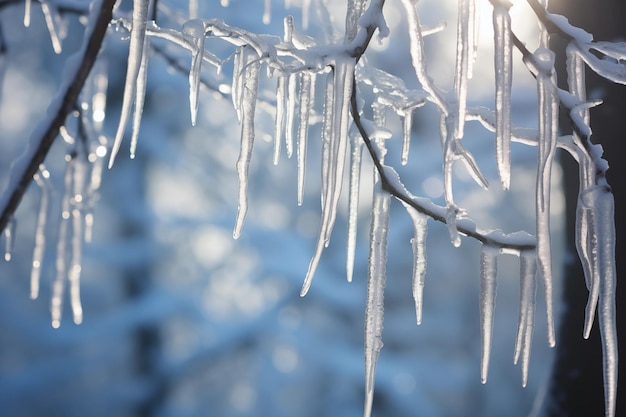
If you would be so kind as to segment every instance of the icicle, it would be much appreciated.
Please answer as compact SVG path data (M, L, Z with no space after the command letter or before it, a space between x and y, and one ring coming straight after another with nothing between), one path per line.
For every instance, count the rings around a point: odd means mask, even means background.
M71 213L72 227L71 246L70 261L68 273L68 279L70 287L70 303L73 315L73 320L76 325L82 323L82 307L80 297L80 280L82 265L82 244L84 236L84 223L82 209L85 191L86 161L78 160L82 157L77 156L74 165L72 181L73 185L71 203Z
M144 52L144 44L148 13L149 0L133 0L132 27L130 37L128 63L123 95L121 115L110 156L108 167L111 168L118 153L127 123L130 116L132 103L137 95L137 81ZM139 93L144 95L144 92Z
M264 11L262 19L263 23L267 25L271 23L271 0L264 0Z
M488 245L483 245L481 255L480 301L481 339L482 337L481 356L481 381L483 384L487 382L488 371L491 347L495 309L496 293L497 258L499 250Z
M303 0L302 5L302 26L303 30L307 30L309 26L309 16L310 10L311 0Z
M148 55L149 42L148 37L145 37L144 42L144 49L145 53L142 54L141 61L137 78L137 85L134 110L132 125L132 130L130 148L130 158L134 159L136 154L139 132L142 118L142 114L145 101L145 95L147 83L147 73L149 54Z
M428 74L425 64L426 62L421 27L419 22L419 18L417 13L415 1L411 0L401 0L404 7L407 13L408 30L410 43L410 51L412 63L418 80L424 90L430 97L444 116L448 115L448 107L445 100L440 92L434 85Z
M413 255L413 264L412 291L415 304L416 318L416 322L419 326L422 322L423 292L425 281L427 263L426 252L426 246L427 226L428 216L405 204L407 211L411 218L414 229L414 236L411 240Z
M588 340L593 324L599 296L600 286L598 247L599 242L595 231L594 210L594 206L595 202L590 201L589 190L584 190L579 195L576 211L576 222L575 227L577 251L582 265L586 284L589 294L585 312L585 322L583 332L583 337Z
M534 318L536 294L536 264L537 266L536 254L534 251L526 250L520 253L520 305L517 334L514 355L514 363L517 364L521 356L522 378L522 386L526 387L528 378L528 370L531 348L532 337L534 326Z
M199 12L199 7L198 0L189 0L189 8L188 6L189 12L189 20L198 18Z
M401 155L401 165L407 165L408 161L410 146L411 134L413 115L413 108L408 108L403 111L403 120L402 118L403 126L403 135Z
M373 400L376 365L380 351L383 346L382 338L384 307L384 290L386 278L386 269L388 238L390 195L383 191L379 180L375 185L370 237L370 247L368 283L365 319L365 402L364 417L370 417Z
M467 95L467 88L470 60L470 51L474 46L470 44L471 38L470 34L474 31L471 27L470 17L471 4L474 0L459 0L457 32L457 46L455 72L454 82L456 98L456 111L457 115L455 119L456 122L453 128L453 135L456 140L463 137L465 118Z
M539 128L538 161L536 195L537 250L539 270L543 281L546 300L546 307L548 340L550 347L555 345L552 293L551 241L550 234L550 188L552 165L555 152L558 133L558 114L559 104L553 79L554 52L541 48L534 54L538 68L537 80L538 84L539 106Z
M61 323L63 302L63 297L65 286L65 281L67 274L67 268L68 246L71 209L72 186L74 163L74 157L68 156L69 160L67 161L64 179L64 191L61 203L61 217L59 227L59 231L56 254L55 272L55 277L52 289L51 308L52 328L59 328Z
M233 233L233 237L236 239L240 236L248 205L247 197L248 181L248 173L255 134L254 123L260 65L258 58L252 49L244 47L242 60L244 68L242 76L241 107L242 116L241 129L241 147L239 156L236 166L238 174L239 183L238 200L238 210Z
M278 164L280 156L280 152L285 122L285 112L287 97L287 77L280 75L277 80L276 95L276 110L274 136L274 147L273 160L274 166Z
M297 138L297 167L298 175L297 198L298 205L302 205L303 201L305 177L306 159L306 154L308 138L308 132L310 113L314 103L315 80L315 76L309 72L304 72L301 77L300 96L300 103L299 126Z
M346 263L347 281L352 282L356 249L358 218L358 209L360 181L361 167L361 160L362 144L359 132L352 132L351 137L351 150L350 173L349 190L348 213L348 226L347 249Z
M190 94L189 101L190 99L191 123L195 126L197 119L199 91L201 76L201 66L204 54L205 30L205 22L199 19L194 19L184 23L182 29L184 37L188 39L193 46L191 66L189 74Z
M600 286L598 312L599 323L603 348L603 366L605 401L605 416L611 417L615 415L617 380L617 372L618 358L616 324L615 293L616 281L615 248L614 200L613 196L606 186L599 186L592 193L591 197L594 202L594 227L598 241L597 251L600 280Z
M507 190L510 185L510 168L511 108L512 62L511 21L508 8L504 6L495 6L493 12L494 40L494 47L496 91L496 159L498 171L503 189Z
M242 85L244 76L243 73L244 65L243 61L244 47L240 47L235 51L233 59L233 63L232 86L231 90L232 92L232 98L233 106L236 112L237 116L239 122L241 122L241 117Z
M343 180L343 174L347 150L348 136L348 128L350 120L350 99L352 94L354 69L354 60L349 57L337 57L333 73L329 74L327 86L326 107L324 111L324 136L322 163L322 218L316 248L308 269L301 292L301 296L305 296L309 288L323 250L328 244L336 216L337 208Z
M42 10L50 36L54 52L59 55L62 51L62 44L61 40L66 36L66 28L61 16L54 5L50 5L47 0L40 1ZM26 16L25 19L25 26L29 26L26 23ZM30 10L30 5L28 7Z
M296 90L298 78L298 74L291 74L288 78L288 87L286 105L286 114L285 133L286 153L288 158L291 158L293 151L293 138L294 122L296 103Z
M367 2L366 0L348 0L348 4L346 16L345 26L346 28L344 42L346 44L350 42L355 38L358 31L358 21L362 16L366 6Z
M595 186L595 168L592 160L586 152L582 153L584 146L581 142L587 138L581 138L574 130L573 139L581 151L581 157L579 163L579 196L577 201L575 231L575 240L577 252L582 264L586 285L589 291L588 299L585 311L585 322L583 333L585 339L589 338L593 324L599 296L600 281L597 251L598 242L594 228L593 201L589 201L585 196L589 190ZM570 91L581 103L586 100L585 65L579 54L576 46L571 42L566 49L568 82ZM588 108L582 107L580 117L585 126L588 126L590 117Z
M24 24L25 28L30 26L31 16L31 10L32 0L25 0L25 5L24 20Z
M470 37L468 44L471 48L468 66L468 79L473 79L473 69L477 56L479 43L480 25L480 15L479 11L476 6L476 0L471 0L470 3L469 16L468 21L469 25L468 29L468 33Z
M4 261L9 262L12 258L15 237L16 221L14 217L11 218L4 230L4 241L5 245L4 256Z
M47 220L49 202L51 189L49 180L50 174L44 166L40 164L39 172L34 175L34 180L41 190L41 196L35 231L35 245L33 253L32 266L30 278L30 296L33 300L38 298L39 292L42 266L46 243L46 236L45 231Z

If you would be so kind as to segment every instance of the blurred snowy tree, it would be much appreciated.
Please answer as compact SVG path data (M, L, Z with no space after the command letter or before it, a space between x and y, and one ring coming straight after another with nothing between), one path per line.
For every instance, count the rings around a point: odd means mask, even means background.
M587 98L586 69L614 83L626 83L626 43L594 41L591 35L546 10L547 1L465 0L450 2L383 1L219 2L134 0L131 4L100 1L47 0L34 7L29 1L1 1L2 85L0 128L7 137L1 162L7 167L0 207L0 230L4 230L6 275L30 275L30 298L50 293L53 330L40 328L40 316L29 318L31 308L14 300L23 283L3 280L2 329L17 339L3 345L2 402L11 415L40 415L191 415L358 415L359 387L365 384L365 415L432 415L526 415L541 387L548 354L535 359L536 376L529 372L537 285L544 290L537 303L545 308L548 345L555 346L552 258L558 257L562 200L556 155L563 150L579 164L575 242L589 293L583 335L589 338L596 311L603 340L605 415L615 416L617 369L614 208L601 147L591 142L589 109L601 103ZM511 380L500 356L512 343L524 386L535 378L535 388L524 393L500 386L492 393L470 383L472 361L480 357L479 381L485 384L492 360L491 379ZM439 233L426 237L430 219L446 225L448 243L466 248L449 262ZM563 39L567 56L566 82L557 83L553 37ZM385 341L389 355L381 357L375 401L374 383L383 330L383 302L387 305ZM362 343L358 323L365 320L365 380L354 349ZM323 279L312 291L313 275L338 275L343 268L351 285ZM131 161L117 156L129 124ZM234 193L238 207L232 239L226 230ZM59 329L64 311L86 326ZM410 337L406 331L408 314L424 325ZM520 305L495 314L496 280L502 305ZM347 249L324 254L332 241L347 241ZM322 218L313 210L315 194L306 189L319 190ZM358 218L369 217L371 226L367 236ZM298 301L295 281L305 276L299 294L307 299ZM346 224L346 233L333 228L338 219ZM192 129L180 110L189 107ZM360 262L370 241L367 267ZM357 312L365 297L365 318ZM25 192L34 181L39 192ZM479 283L458 276L480 276Z

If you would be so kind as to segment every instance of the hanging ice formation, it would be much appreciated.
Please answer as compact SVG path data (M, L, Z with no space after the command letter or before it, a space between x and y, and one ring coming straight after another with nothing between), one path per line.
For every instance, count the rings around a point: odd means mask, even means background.
M432 29L422 28L416 0L401 0L408 30L409 50L416 86L408 89L406 80L374 67L362 57L376 31L381 38L389 32L382 11L384 0L348 0L344 37L333 35L330 23L322 28L327 39L340 39L331 45L297 32L292 17L285 18L283 37L259 34L229 25L218 19L198 19L198 1L189 1L189 18L179 30L163 28L148 20L150 0L133 0L132 19L116 19L117 25L130 31L129 53L120 119L109 156L100 129L105 114L103 105L96 110L95 94L92 119L81 122L91 142L74 141L66 128L62 132L71 145L65 173L51 308L53 327L60 325L65 286L68 282L74 322L82 322L82 309L79 297L82 241L90 238L90 203L99 185L102 158L108 155L110 168L118 154L128 121L132 120L131 157L135 155L144 99L151 36L169 42L190 53L188 78L191 124L197 124L202 83L229 97L241 127L239 156L235 164L238 178L238 209L232 236L240 237L248 207L248 176L255 136L255 116L258 99L266 100L260 81L262 65L267 67L267 76L275 78L274 164L278 164L283 146L288 157L296 152L298 205L303 202L310 125L321 112L321 218L317 238L301 291L303 297L309 290L324 248L328 246L336 220L344 181L349 184L346 274L349 282L355 275L356 232L361 176L362 151L370 155L376 175L372 200L365 329L365 417L371 414L376 364L382 345L383 309L390 206L393 197L404 205L414 228L411 242L413 253L412 289L417 324L422 322L426 268L426 238L429 218L445 224L454 247L470 236L482 244L480 262L481 382L487 381L495 309L497 257L511 254L520 258L520 302L513 362L521 364L522 386L527 384L538 278L542 284L545 298L549 345L555 344L553 317L550 227L550 196L552 164L558 148L572 154L580 166L580 188L576 214L576 244L589 292L583 336L588 337L597 314L603 343L606 417L614 417L617 379L617 349L615 317L615 259L614 202L604 175L609 166L601 157L601 149L590 141L589 108L599 103L586 100L584 73L588 69L609 80L626 85L626 43L594 42L591 35L570 25L565 18L547 13L544 2L527 0L539 21L567 39L569 91L558 90L554 70L554 54L549 48L547 30L539 30L540 46L533 54L514 34L509 9L515 6L505 0L493 0L495 99L491 108L472 106L468 98L478 49L479 17L476 0L459 0L453 85L438 87L429 74L423 37L443 29L443 24ZM474 156L464 147L466 124L475 121L495 135L495 166L503 189L511 187L511 141L538 148L536 179L536 235L482 230L454 199L452 167L460 160L480 188L489 186ZM386 140L396 139L386 127L386 114L392 114L401 121L401 146L397 163L408 164L417 137L412 132L414 114L423 106L432 106L437 114L443 159L444 207L410 193L395 170L385 164ZM538 87L538 127L528 129L511 124L511 99L513 47L519 50ZM38 297L51 188L46 170L42 166L34 178L41 190L31 274L31 298ZM65 26L53 1L40 1L55 51L60 51ZM220 77L223 64L232 62L233 68L230 88L205 82L211 66ZM209 36L230 44L232 55L223 60L210 53ZM565 110L573 127L572 135L558 136L558 108ZM323 103L315 105L317 77L324 79ZM310 0L303 0L302 27L308 27ZM271 21L271 1L263 3L263 21ZM24 24L29 26L32 1L25 1ZM359 93L366 88L372 97L369 109ZM7 226L4 236L13 238L14 230ZM361 116L372 110L373 121ZM10 257L10 239L4 256Z

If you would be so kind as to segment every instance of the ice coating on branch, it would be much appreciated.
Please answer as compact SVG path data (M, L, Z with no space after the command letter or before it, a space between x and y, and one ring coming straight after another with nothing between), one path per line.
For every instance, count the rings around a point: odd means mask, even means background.
M137 82L144 53L145 35L148 16L148 9L150 0L133 0L132 25L130 36L128 63L126 75L126 79L123 92L122 107L119 123L111 152L108 166L111 168L121 145L127 123L130 116L132 104L138 94L145 95L145 91L137 92Z
M413 264L412 291L415 304L416 317L416 321L419 326L422 322L423 292L425 281L427 263L426 252L426 246L427 226L428 216L416 210L412 207L405 204L405 207L412 221L414 229L414 236L411 240L413 255Z
M539 133L537 179L536 192L536 207L537 251L539 272L543 282L546 300L546 307L548 340L550 347L555 345L552 293L551 239L550 234L550 198L552 165L555 153L558 135L558 119L559 101L553 79L554 52L540 47L534 54L535 62L538 68L537 79L539 102Z
M496 115L496 159L498 171L503 189L508 189L510 185L510 168L511 108L512 62L511 20L508 9L502 6L495 6L493 12L495 73L496 89L496 105L495 109Z
M347 255L346 256L346 267L347 281L352 282L356 249L358 218L358 207L360 186L361 160L362 145L361 138L358 132L352 131L350 137L351 139L350 144L351 152L349 186L348 215Z
M49 201L50 201L51 187L49 178L50 174L42 164L34 177L35 182L39 187L41 191L41 195L35 230L35 246L33 252L32 265L30 279L30 298L34 300L38 298L40 285L41 273L46 244L46 236L45 231L47 220Z
M191 118L191 123L195 126L197 119L198 105L201 74L201 67L204 54L205 32L205 25L203 20L199 19L194 19L185 22L182 29L183 35L193 46L191 53L191 65L189 75L190 97L189 95Z
M618 357L617 341L615 295L616 284L615 247L615 226L614 222L615 212L613 196L607 186L599 186L586 197L591 198L595 205L594 226L598 242L597 251L600 280L600 285L598 309L598 316L603 349L603 366L605 401L605 416L610 417L615 416L617 381Z
M384 291L386 280L386 270L388 238L390 195L381 188L380 180L374 185L374 191L370 237L370 252L368 266L368 278L365 320L365 398L364 417L370 417L373 400L376 366L379 354L383 346L382 337L384 309Z
M521 357L522 377L522 386L526 387L528 378L528 371L534 325L534 319L536 296L536 269L537 261L535 252L531 250L525 250L520 253L520 303L517 334L514 355L514 362L516 365Z
M322 157L322 218L318 237L314 254L310 262L300 295L305 296L309 288L323 250L328 244L336 216L338 203L342 186L344 169L348 145L348 129L350 121L350 101L353 87L354 61L350 56L338 56L335 60L333 71L327 75L327 83L324 114Z
M247 197L248 181L248 173L255 134L254 120L257 96L260 63L256 54L251 48L244 47L242 53L243 69L241 85L241 112L242 116L241 127L241 144L239 157L236 164L239 182L238 199L238 210L233 233L233 237L236 239L240 236L248 205Z
M12 259L15 236L16 222L15 217L12 217L7 226L4 230L4 259L7 263Z
M278 164L280 157L280 152L284 128L285 122L286 105L287 97L287 77L282 75L277 78L276 93L276 112L275 117L274 140L274 144L273 161L274 165Z
M500 249L487 245L483 245L480 260L480 324L482 345L481 346L481 381L483 384L487 382L488 371L491 347L493 328L493 324L495 313L496 291L497 257Z
M315 75L305 71L301 76L299 116L299 125L297 137L297 174L298 172L297 199L298 205L302 205L304 192L306 164L306 154L308 138L308 132L311 109L314 103L315 81Z

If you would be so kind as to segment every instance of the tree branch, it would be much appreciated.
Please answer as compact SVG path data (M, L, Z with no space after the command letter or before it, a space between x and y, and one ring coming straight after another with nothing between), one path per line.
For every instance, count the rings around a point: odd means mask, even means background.
M433 219L442 223L447 224L446 217L436 210L437 206L433 203L431 207L420 203L418 199L411 195L405 190L400 189L388 176L385 168L378 158L378 153L373 144L361 120L357 105L356 88L353 88L351 98L351 111L353 120L367 148L381 181L382 188L391 195L405 204L424 214ZM537 246L529 241L529 236L525 236L521 240L519 234L514 238L510 235L506 235L503 233L484 233L474 228L463 225L463 221L459 221L457 225L457 229L460 233L473 238L484 244L489 245L503 249L507 249L515 251L534 250ZM441 208L440 212L446 209ZM352 82L356 83L356 79Z
M101 0L92 10L93 18L85 33L85 40L80 51L70 58L67 63L63 82L58 94L48 108L49 117L40 123L32 134L30 143L26 151L15 163L12 168L9 183L0 200L0 231L4 229L15 212L40 165L44 160L52 144L58 135L60 128L64 125L67 115L74 110L76 101L91 70L101 48L112 14L115 0Z

